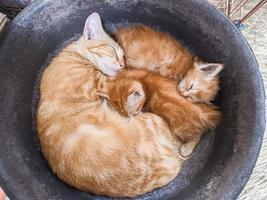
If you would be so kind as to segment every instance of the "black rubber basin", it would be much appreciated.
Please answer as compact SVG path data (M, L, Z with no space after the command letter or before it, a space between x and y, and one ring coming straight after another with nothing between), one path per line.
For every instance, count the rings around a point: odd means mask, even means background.
M1 39L0 46L0 177L0 183L12 200L45 200L110 199L106 197L101 197L79 191L61 182L50 170L41 153L33 124L35 107L38 100L38 83L37 79L40 69L45 63L47 58L64 42L82 32L84 22L87 16L96 10L102 17L106 30L111 32L118 27L139 23L143 23L165 31L169 32L179 39L195 53L207 61L225 63L225 68L221 76L221 90L216 102L223 112L223 120L220 126L213 132L205 134L191 158L185 163L181 172L176 179L166 186L135 199L186 199L203 200L236 199L248 180L256 161L261 145L265 124L264 89L257 63L252 52L244 38L231 22L212 6L203 0L139 0L104 0L48 0L44 1L38 0L18 15Z

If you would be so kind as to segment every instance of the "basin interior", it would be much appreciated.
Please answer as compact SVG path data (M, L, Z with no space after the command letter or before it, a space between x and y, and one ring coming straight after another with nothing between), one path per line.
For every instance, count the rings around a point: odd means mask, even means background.
M82 32L84 22L87 16L96 10L101 15L105 29L111 33L119 27L123 27L135 24L145 24L160 30L169 32L194 53L206 61L223 63L225 67L221 75L221 89L215 102L223 112L223 120L216 130L207 132L203 137L192 156L184 165L178 177L168 185L145 195L136 198L139 199L222 199L231 199L237 196L248 179L258 154L262 134L264 127L262 117L264 113L260 110L263 105L263 89L256 62L247 44L239 33L230 22L211 6L204 1L186 0L174 1L98 1L55 1L49 0L44 2L39 1L24 10L11 25L9 30L0 44L1 51L6 53L0 55L1 92L6 95L1 97L4 107L1 117L1 128L6 131L2 133L7 138L2 145L6 145L6 151L2 151L6 161L0 166L4 169L2 173L11 176L0 179L7 182L4 187L13 199L26 199L30 197L34 199L110 199L106 197L101 197L79 191L61 182L51 171L41 153L34 124L34 118L39 96L38 92L39 76L48 61L60 48ZM24 189L26 191L20 196L15 196ZM18 163L20 167L18 173Z

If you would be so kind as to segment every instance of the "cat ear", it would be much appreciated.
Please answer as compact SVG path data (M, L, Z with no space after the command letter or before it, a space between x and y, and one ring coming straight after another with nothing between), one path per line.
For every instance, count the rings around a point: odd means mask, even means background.
M139 113L138 107L139 109L142 102L142 98L141 100L142 96L141 93L139 91L135 91L133 92L128 96L127 100L127 104L125 105L125 109L128 114L131 115L137 114L138 111Z
M99 39L99 36L104 32L100 16L98 13L95 12L88 16L88 18L86 20L84 28L84 33L83 31L84 36L88 39L92 39L95 40Z
M134 106L133 107L137 106L140 102L140 100L144 98L144 92L142 91L137 90L133 92L128 96L127 100L127 104L130 106Z
M139 91L135 91L133 92L128 96L127 101L130 105L132 105L136 104L136 103L139 99L141 96L140 92Z
M100 87L101 88L96 91L96 95L97 95L104 98L110 99L109 94L109 92L107 91L109 91L107 87L107 84L103 83Z
M204 72L207 78L212 79L218 75L221 71L223 68L223 64L217 63L209 63L205 64L200 64L198 65L198 69L199 69L203 72Z
M108 93L106 91L102 90L98 90L96 93L96 95L104 98L110 99Z

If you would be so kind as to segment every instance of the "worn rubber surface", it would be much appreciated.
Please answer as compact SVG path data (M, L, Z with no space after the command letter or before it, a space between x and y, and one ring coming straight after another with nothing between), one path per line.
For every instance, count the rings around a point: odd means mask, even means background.
M38 100L38 84L37 75L49 56L65 41L82 32L83 25L87 16L95 11L99 12L103 20L106 30L111 32L118 27L139 23L143 23L168 32L178 38L195 53L207 61L225 63L225 68L221 77L221 91L216 102L223 112L223 120L221 124L215 131L205 134L193 155L184 165L182 170L178 177L167 186L135 199L179 199L218 200L236 199L246 183L252 171L260 149L265 125L264 90L257 63L251 50L242 36L229 20L213 7L203 0L139 0L101 0L97 1L89 0L40 0L35 2L20 13L9 27L6 33L0 40L0 183L12 200L23 200L108 199L108 197L103 197L81 192L61 182L51 171L42 155L33 125L35 105Z

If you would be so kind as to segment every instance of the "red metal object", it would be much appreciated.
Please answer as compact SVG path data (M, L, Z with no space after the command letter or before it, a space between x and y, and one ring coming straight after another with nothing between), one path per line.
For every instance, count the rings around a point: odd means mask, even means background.
M243 17L240 21L242 23L246 20L251 16L258 10L266 3L267 3L267 0L261 0L252 10Z
M240 12L240 9L250 0L241 0L231 12L230 11L230 16L233 15L235 15L239 10Z
M221 5L224 1L225 0L221 0L218 4L217 7L220 7Z
M267 0L262 0L255 5L248 13L242 16L241 15L241 9L250 1L248 0L242 0L238 1L230 0L221 0L217 5L218 8L223 11L225 15L227 15L230 19L239 21L242 23L246 20L261 8L267 1ZM237 20L236 14L240 11L240 15Z
M233 1L231 0L227 0L227 16L229 16L231 12L232 5Z

